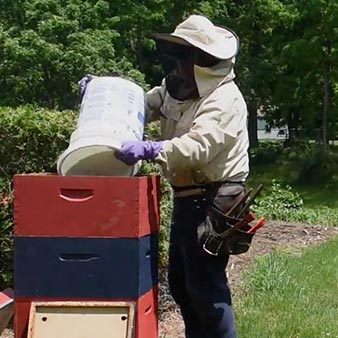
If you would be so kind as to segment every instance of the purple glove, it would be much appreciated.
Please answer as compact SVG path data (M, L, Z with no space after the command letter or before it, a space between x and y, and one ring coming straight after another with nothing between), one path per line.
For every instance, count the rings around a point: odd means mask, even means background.
M87 74L85 77L81 78L78 82L78 94L81 100L82 100L83 96L84 96L86 88L89 82L96 77L95 75Z
M162 150L163 142L145 141L127 141L123 142L121 148L115 152L115 157L128 165L133 165L140 160L154 160L160 151Z

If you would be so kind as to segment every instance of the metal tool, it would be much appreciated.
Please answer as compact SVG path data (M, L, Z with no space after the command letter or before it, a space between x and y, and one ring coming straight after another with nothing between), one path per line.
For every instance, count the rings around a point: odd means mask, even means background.
M236 218L241 218L242 215L248 210L250 206L253 202L254 200L260 192L262 190L263 186L261 183L254 192L252 196L250 196L243 207L240 211L236 216Z
M221 233L216 235L217 236L211 235L209 235L203 245L203 250L209 254L215 256L217 256L223 244L224 239L235 231L241 229L241 228L249 223L254 220L254 216L252 212L249 212L246 216L230 228Z
M230 228L223 232L221 235L224 236L224 237L229 235L235 231L241 229L241 228L249 223L255 219L255 218L252 212L249 212L245 217L235 224Z
M236 209L240 204L245 202L251 193L253 189L251 187L243 196L243 197L236 202L231 208L231 209L228 210L225 215L228 217L231 217L231 215Z

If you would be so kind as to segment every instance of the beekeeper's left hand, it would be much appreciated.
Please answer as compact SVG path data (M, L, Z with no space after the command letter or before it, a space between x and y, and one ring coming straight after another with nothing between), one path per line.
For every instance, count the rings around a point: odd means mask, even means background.
M133 165L140 160L154 160L162 148L163 142L159 141L160 142L150 141L127 141L122 143L121 148L115 152L116 158L122 161L128 165Z
M89 82L97 76L94 75L88 74L82 78L78 81L78 94L81 100L83 98L86 88Z

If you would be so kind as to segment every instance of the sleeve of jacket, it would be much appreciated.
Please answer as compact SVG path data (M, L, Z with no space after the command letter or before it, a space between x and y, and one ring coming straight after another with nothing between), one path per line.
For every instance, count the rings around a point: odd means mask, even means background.
M232 146L239 131L239 126L244 124L239 120L247 117L243 113L243 102L238 98L234 98L232 102L224 105L216 100L209 102L205 105L197 115L190 130L183 136L164 141L162 150L156 159L167 171L174 170L178 167L187 166L198 169L216 157L225 147Z
M160 119L160 109L163 103L165 90L164 80L163 79L161 86L157 86L148 91L145 95L145 107L146 123L149 123Z

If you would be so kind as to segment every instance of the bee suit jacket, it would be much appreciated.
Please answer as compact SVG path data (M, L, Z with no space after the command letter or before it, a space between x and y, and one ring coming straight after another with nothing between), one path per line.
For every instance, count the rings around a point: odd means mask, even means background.
M233 60L229 69L229 60L225 60L210 68L194 66L195 78L199 94L199 98L185 101L177 101L168 94L164 79L161 85L150 90L146 95L146 110L147 122L160 120L163 143L163 148L156 159L162 166L165 175L173 186L186 186L203 184L220 181L245 181L249 170L248 157L247 106L241 93L234 81Z

